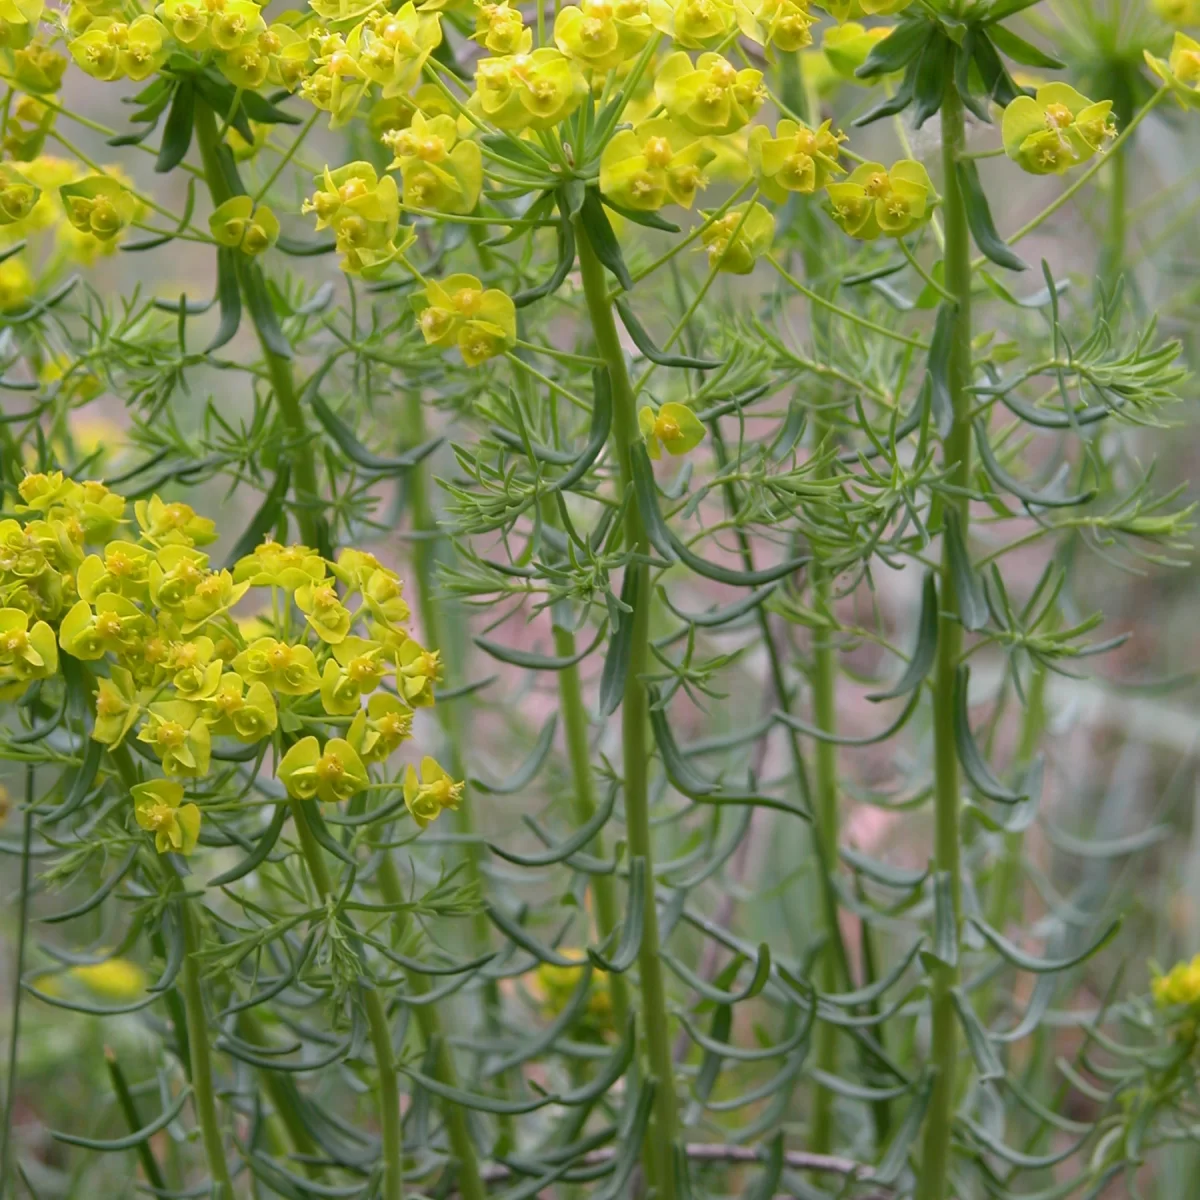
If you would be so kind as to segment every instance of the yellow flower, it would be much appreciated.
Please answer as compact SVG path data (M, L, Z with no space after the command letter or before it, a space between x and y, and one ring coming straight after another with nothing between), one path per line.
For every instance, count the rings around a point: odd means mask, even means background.
M32 680L52 677L58 670L58 649L53 631L47 622L37 620L30 629L28 612L17 608L0 608L0 698L11 699L22 693Z
M427 651L410 637L400 648L398 655L398 685L402 696L412 707L428 707L434 705L434 686L442 679L442 667L439 651Z
M215 523L212 519L198 516L190 506L181 502L165 503L155 494L149 501L137 500L134 505L135 514L139 525L147 539L160 545L204 545L215 541L218 536Z
M571 114L587 92L587 86L577 62L556 48L540 47L530 53L480 59L476 67L476 90L467 105L499 128L512 132L549 129Z
M822 50L826 61L841 78L855 81L857 69L863 65L875 46L892 34L892 26L877 26L866 28L854 21L826 31L822 40Z
M709 262L722 271L739 274L750 274L758 257L770 249L774 235L775 223L772 214L761 204L754 202L747 208L746 204L734 206L721 218L706 227L702 235L702 243L708 248Z
M305 800L315 798L324 802L344 802L367 786L368 778L364 765L351 744L343 738L333 738L326 742L323 753L316 737L308 736L298 740L287 752L277 767L277 774L293 798Z
M115 957L100 963L75 965L69 969L69 974L99 996L116 1001L131 1001L145 992L147 983L146 973L139 965L125 958Z
M0 311L13 312L24 308L35 292L35 284L28 268L21 257L13 256L0 263Z
M170 851L188 855L196 848L201 822L201 810L193 803L181 803L185 793L182 785L168 780L154 780L136 785L132 789L137 823L142 829L155 834L156 849L160 854Z
M678 45L692 49L725 43L738 28L738 16L732 0L649 0L649 13L655 29L672 38Z
M457 344L465 362L472 367L487 359L501 353L516 341L516 309L510 296L498 289L485 289L477 277L457 273L440 282L430 281L422 292L410 297L426 344L445 347Z
M271 735L278 726L278 715L275 701L268 686L260 681L252 682L247 690L244 680L237 673L227 672L221 676L216 688L206 701L204 709L204 718L210 725L210 732L217 736L232 736L245 743L254 744Z
M106 17L93 22L86 31L69 44L68 49L79 66L88 74L102 80L112 80L123 77L139 82L157 71L167 58L166 30L158 20L147 14L142 14L129 24Z
M579 63L581 67L602 73L619 67L639 54L651 37L654 29L647 0L584 0L580 4L563 7L559 11L554 23L554 41L561 52ZM709 3L711 0L692 0L693 3ZM670 12L663 0L655 0L663 5Z
M675 125L670 119L656 118L615 134L604 148L601 158L599 183L602 193L618 204L637 211L655 211L670 201L690 209L696 193L708 183L702 169L716 156L709 144Z
M699 136L731 134L747 124L767 98L761 71L750 69L737 70L720 54L709 52L700 55L694 67L686 52L678 51L666 59L655 80L655 94L669 116L687 131Z
M267 636L256 640L235 658L233 664L234 670L245 679L263 682L274 692L282 695L303 696L316 692L320 686L320 675L313 651L303 644L291 645Z
M233 576L235 582L246 582L255 587L280 587L290 591L309 584L318 583L325 578L326 564L316 551L301 545L284 546L272 539L268 539L235 564Z
M365 712L360 710L348 730L347 739L356 749L366 763L383 761L412 736L413 711L395 697L386 692L377 692L369 698Z
M679 456L687 453L698 445L705 436L704 426L688 406L675 402L668 402L663 405L657 414L647 405L639 411L639 428L646 443L648 452L652 459L660 459L663 448L673 456Z
M420 828L424 828L438 817L445 809L457 809L465 788L465 782L455 782L443 768L431 757L426 756L422 758L419 772L411 763L406 769L403 787L406 806Z
M280 231L279 221L270 208L264 205L255 205L251 196L235 196L221 204L209 217L210 230L219 244L240 250L248 256L255 256L274 246Z
M777 203L785 203L789 193L810 194L824 186L831 175L842 170L838 162L842 135L832 133L828 120L816 131L790 119L779 120L774 138L765 126L757 126L751 131L749 145L751 165L763 194Z
M1189 26L1200 25L1200 0L1152 0L1153 7L1158 16L1167 23L1176 26Z
M149 705L147 723L138 733L137 740L149 744L161 760L165 775L194 778L206 775L210 765L211 741L209 729L197 704L183 700L165 700Z
M845 232L858 239L872 240L882 234L899 237L929 220L936 197L931 180L922 164L912 160L901 160L888 169L879 163L865 163L856 168L843 183L829 183L826 190L832 203L832 215Z
M1159 974L1151 981L1152 993L1157 1004L1162 1007L1196 1004L1200 999L1200 953L1189 961L1182 961L1174 965L1166 975Z
M1018 96L1005 109L1002 126L1004 148L1009 157L1031 174L1060 174L1089 158L1117 133L1111 119L1112 101L1093 103L1070 86L1057 82L1038 88L1036 97Z
M473 140L459 140L456 118L441 114L428 119L417 111L408 127L385 134L382 140L395 156L390 168L400 170L403 186L403 202L410 207L432 209L451 214L465 214L474 209L479 199L483 181L482 155L479 146Z

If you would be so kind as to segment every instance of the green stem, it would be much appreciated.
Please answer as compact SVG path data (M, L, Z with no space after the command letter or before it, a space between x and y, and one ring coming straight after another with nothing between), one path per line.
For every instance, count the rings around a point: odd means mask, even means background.
M114 1051L106 1046L105 1051L106 1065L118 1103L131 1134L137 1134L143 1127L143 1121ZM136 1152L147 1182L161 1192L166 1191L168 1186L155 1157L153 1149L149 1140L143 1140L136 1146Z
M814 836L819 842L818 867L825 873L835 870L838 859L838 749L834 743L821 739L815 745ZM810 679L814 724L823 731L835 734L837 726L836 697L836 653L832 640L832 629L817 629L814 634ZM833 1146L833 1094L826 1088L816 1087L811 1143L814 1153L828 1154ZM828 1074L837 1075L838 1028L832 1022L820 1021L817 1026L817 1066ZM831 936L820 957L820 990L830 993L837 991L840 971L837 946ZM829 612L831 601L831 578L815 560L811 572L815 606L819 614ZM825 432L825 425L819 414L814 414L814 445L820 445ZM827 922L836 927L838 916L835 898L832 911L826 913Z
M21 1004L24 990L21 981L24 971L29 915L29 904L31 889L31 848L33 828L33 767L26 769L25 810L23 821L20 890L17 918L18 923L7 1063L7 1083L3 1124L0 1134L0 1197L7 1190L13 1112L16 1096L19 1053Z
M324 541L321 519L315 506L319 498L315 460L308 429L299 401L290 360L281 356L271 349L259 324L254 322L279 411L296 444L289 454L295 476L299 527L303 542L320 550ZM195 105L194 126L208 187L214 208L230 198L236 193L222 166L219 155L220 139L213 110L198 100ZM253 321L255 306L247 304ZM248 286L243 275L243 290Z
M487 1190L481 1176L478 1158L468 1121L466 1108L452 1101L442 1101L441 1108L451 1148L458 1162L455 1184L459 1196L466 1200L486 1200ZM459 1088L457 1071L449 1046L446 1041L438 1008L431 1003L412 1006L419 1028L426 1044L435 1048L433 1075L440 1083L453 1088ZM377 874L380 892L386 904L400 906L406 901L403 885L391 854L383 849ZM429 989L428 978L414 971L408 971L406 975L410 989L415 993L424 995ZM402 938L408 923L406 914L398 906L392 924L392 940L397 943Z
M954 420L943 444L943 463L947 474L944 504L956 507L964 535L968 527L971 460L970 395L967 390L971 381L971 270L970 241L965 204L956 167L965 143L963 106L952 79L947 81L942 108L945 239L945 284L956 303L947 378ZM943 537L937 653L933 679L935 842L935 870L948 878L956 928L961 920L960 800L959 768L954 733L953 699L956 673L963 644L963 629L947 541ZM925 1128L917 1200L946 1200L958 1046L957 1018L951 993L958 982L958 966L937 965L932 972L932 1064L936 1072Z
M988 893L988 921L993 928L1003 932L1018 899L1016 894L1019 883L1021 855L1024 843L1024 833L1006 833L1004 856L997 865ZM1045 699L1047 672L1041 664L1035 663L1026 692L1026 701L1014 763L1017 768L1023 770L1031 764L1037 752L1043 731L1046 717Z
M579 825L585 825L595 816L596 806L593 773L590 757L588 714L583 700L578 664L558 672L559 697L572 776L572 818ZM601 939L606 938L618 924L617 902L611 876L593 875L590 884L595 906L596 927ZM618 1033L625 1028L629 1004L625 975L611 974L608 979L613 1011L613 1024ZM574 657L577 648L574 633L555 625L553 631L556 654L561 657ZM590 849L599 857L604 857L602 834L598 834Z
M1109 177L1110 187L1108 199L1107 228L1102 254L1099 274L1102 282L1110 288L1123 272L1125 263L1127 228L1126 220L1129 146L1122 146L1109 155L1110 159Z
M376 988L363 985L361 992L371 1040L375 1055L378 1080L377 1091L383 1160L382 1200L403 1200L404 1193L402 1169L403 1150L399 1100L399 1089L390 1026L384 1004ZM318 896L324 902L332 892L332 884L321 848L308 821L303 802L293 800L291 808L304 859Z
M208 1026L196 957L200 943L198 923L190 901L182 895L181 885L179 911L183 934L184 948L181 976L191 1058L193 1101L201 1133L201 1138L213 1183L214 1200L232 1200L234 1195L216 1108Z
M632 622L631 646L622 709L622 733L625 813L630 856L645 859L649 896L644 906L639 965L642 1008L642 1052L656 1086L654 1115L643 1151L643 1163L658 1200L676 1200L674 1149L677 1126L677 1107L654 891L654 868L649 816L647 727L648 699L642 677L647 669L650 594L648 538L636 503L626 509L626 549L633 557L625 569L636 574L634 611L624 618ZM575 222L580 271L597 351L608 367L614 403L613 437L622 488L627 493L631 486L631 447L640 439L634 395L608 295L606 276L581 219Z
M413 533L412 558L423 635L433 648L442 652L451 686L456 682L455 658L450 622L447 618L447 600L438 596L436 585L436 539L438 524L429 496L425 464L419 464L406 475L407 495ZM466 766L460 722L460 707L465 699L435 706L434 711L442 728L447 754L447 768L455 779L466 779ZM482 872L483 846L471 836L475 830L473 806L468 788L456 813L458 832L469 836L464 849L470 880L482 890L484 881ZM413 446L427 441L422 394L412 387L407 393L402 412L405 439ZM491 928L485 913L480 909L473 918L473 944L476 952L485 953L491 942ZM485 984L484 996L489 1022L493 1022L501 1006L498 985L494 979Z

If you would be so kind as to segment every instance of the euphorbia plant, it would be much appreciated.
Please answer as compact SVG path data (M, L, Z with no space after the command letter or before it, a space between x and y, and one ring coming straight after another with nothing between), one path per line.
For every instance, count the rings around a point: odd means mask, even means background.
M76 0L65 12L15 4L3 10L4 387L21 401L0 423L6 517L0 529L0 683L10 710L4 757L24 766L16 974L38 1002L101 1016L144 1013L163 1095L154 1119L113 1053L106 1064L122 1128L56 1133L84 1151L133 1152L152 1195L505 1196L897 1193L923 1197L1031 1194L1021 1175L1062 1172L1045 1195L1092 1194L1158 1144L1189 1137L1195 967L1156 974L1152 993L1085 1012L1065 992L1067 976L1113 978L1114 913L1064 902L1041 913L1038 948L1024 945L1023 838L1039 811L1049 680L1119 643L1077 610L1075 558L1086 547L1169 566L1182 549L1191 510L1129 464L1118 430L1163 422L1185 379L1179 346L1130 314L1122 296L1124 173L1095 305L1072 303L1061 266L1030 272L1024 246L1112 163L1159 105L1194 106L1200 48L1159 27L1120 77L1145 99L1129 112L1056 72L1057 7L1032 0L600 0L528 11L507 4L345 2L267 14L252 0L138 6ZM213 263L214 297L110 298L64 272L110 254L195 245ZM902 855L844 844L851 801L930 816ZM1106 1057L1021 1073L1022 1050L1051 1007ZM76 143L74 125L187 184L184 210ZM78 110L78 76L135 84L130 130L112 130ZM84 450L79 411L109 392L124 401L122 450ZM254 502L226 540L190 492L218 479ZM895 571L917 581L911 633L861 602ZM16 989L0 1190L29 1173L10 1145L23 1008ZM81 892L47 919L66 936L31 944L30 903L39 882ZM784 925L759 936L754 866L766 856ZM847 733L838 717L865 680L880 730ZM891 750L892 792L865 785L854 749ZM1024 181L1052 182L1048 205L1018 225ZM1086 1122L1059 1112L1068 1086L1095 1104ZM415 621L399 583L402 559L416 583ZM996 680L986 696L969 689L978 663Z

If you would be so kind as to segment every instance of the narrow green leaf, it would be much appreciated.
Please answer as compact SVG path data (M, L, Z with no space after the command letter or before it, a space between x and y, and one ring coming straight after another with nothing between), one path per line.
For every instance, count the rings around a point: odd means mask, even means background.
M999 803L1015 805L1026 799L1025 795L1006 786L996 778L975 740L970 724L968 704L970 669L965 663L956 670L954 699L954 734L959 760L970 784L984 796Z
M934 939L932 949L926 953L926 957L931 957L944 966L953 967L957 965L959 954L959 939L958 922L951 879L947 871L934 872L933 884L934 902Z
M614 276L625 291L632 291L634 286L619 245L603 207L598 189L594 187L587 187L580 212L580 218L597 258Z
M112 872L88 898L66 910L39 918L40 922L48 924L55 924L67 921L87 913L98 907L112 892L127 874L138 853L140 846L135 844Z
M857 737L834 734L806 722L790 713L780 710L776 710L776 719L798 732L830 744L846 746L863 746L877 744L887 740L902 728L915 712L921 697L920 690L913 690L904 708L892 723L876 734Z
M542 867L565 861L589 844L607 822L614 809L618 785L613 783L609 788L604 801L597 809L594 815L562 842L552 845L550 849L539 854L519 854L505 849L494 843L488 843L488 848L499 857L521 866L532 867ZM527 822L532 822L532 818L526 817Z
M855 74L858 78L869 79L898 72L914 60L937 33L936 27L931 21L919 19L902 19L894 27L888 36L875 44L864 63L856 69Z
M1088 503L1098 494L1095 489L1069 496L1051 497L1027 487L1007 473L996 458L989 441L985 422L978 417L974 423L975 436L984 470L997 486L1011 493L1031 507L1052 508L1066 508L1080 506Z
M680 561L696 573L712 580L733 586L758 587L793 574L811 561L811 555L805 555L762 570L738 571L711 563L695 554L674 536L663 519L658 507L657 492L650 460L644 443L639 440L630 449L635 498L650 541L654 548L669 561Z
M977 165L974 160L959 160L957 166L960 185L964 198L967 218L971 233L981 253L998 265L1012 271L1020 272L1028 269L1028 265L1010 248L996 230L986 194L983 189Z
M917 1086L917 1090L901 1124L872 1176L873 1180L888 1187L895 1182L907 1166L908 1158L919 1134L932 1093L936 1070L931 1067L924 1071Z
M966 630L977 631L986 626L990 615L981 579L972 565L964 539L957 509L948 506L945 511L945 524L943 535L945 539L957 601L959 617Z
M228 247L219 247L216 252L217 270L217 300L220 311L220 322L217 332L206 348L206 353L210 353L227 344L236 334L240 326L242 310L241 295L237 265L238 250Z
M924 575L922 591L922 604L918 624L917 641L901 679L887 692L868 694L867 699L876 702L895 698L918 689L928 675L936 656L939 612L936 578L932 571L927 570Z
M926 362L926 376L931 388L931 408L936 428L943 438L947 436L953 422L953 403L950 392L949 377L949 362L953 344L953 338L957 307L947 300L939 308Z
M781 1179L784 1161L784 1135L781 1129L772 1139L768 1147L766 1162L763 1171L759 1176L751 1190L747 1194L747 1200L772 1200Z
M653 1106L654 1095L659 1082L652 1077L643 1081L640 1087L631 1091L626 1103L631 1115L628 1120L623 1120L617 1137L618 1155L612 1175L607 1185L594 1194L594 1200L623 1200L628 1194L628 1184L634 1169L641 1157ZM673 1086L673 1081L665 1081L661 1086Z
M142 1126L135 1099L130 1090L115 1053L106 1047L105 1054L106 1065L118 1104L132 1133L139 1131ZM143 1139L138 1143L137 1154L148 1183L160 1191L166 1192L167 1185L148 1139Z
M281 802L276 805L271 821L255 843L252 851L235 866L208 881L208 887L222 887L246 876L265 861L278 840L290 811L286 803Z
M625 568L620 597L622 609L618 624L611 638L601 677L599 707L601 717L611 716L621 704L625 689L632 646L634 613L638 600L640 571L631 562Z
M332 409L320 395L316 385L310 382L302 398L302 407L306 399L309 408L346 458L363 469L373 473L393 475L407 471L417 465L437 449L444 439L435 437L397 456L381 456L367 449L357 438L351 429Z
M716 369L725 365L725 360L708 360L663 351L658 348L625 299L619 297L615 300L614 305L625 327L638 350L644 357L660 366L706 371Z
M959 986L951 989L953 1002L963 1029L968 1048L975 1062L980 1079L984 1082L1004 1077L1004 1068L987 1032L968 999Z
M602 621L592 642L571 656L547 656L516 649L483 637L474 637L474 643L491 656L507 664L530 670L555 672L567 669L580 663L594 651L607 633L607 621Z
M548 279L544 283L517 293L512 297L515 307L522 308L557 291L567 277L575 262L576 250L574 232L570 220L565 217L558 222L558 256L555 268Z
M978 69L987 95L1001 107L1006 108L1016 97L1030 93L1015 83L988 36L981 29L976 32L972 49L975 64Z
M913 79L913 101L911 117L915 128L920 129L926 121L940 110L946 87L946 79L950 72L951 42L938 31L927 42L915 64Z
M600 969L613 974L624 974L636 961L642 942L644 926L644 913L646 904L655 902L652 896L647 897L647 880L646 861L644 856L635 856L630 859L627 896L622 923L622 935L614 955L610 960L594 947L588 946L587 953L589 960Z
M149 1124L125 1137L111 1140L85 1138L59 1131L51 1130L50 1134L55 1140L97 1152L119 1152L135 1148L145 1142L160 1130L164 1128L180 1114L191 1093L191 1087L184 1087L169 1107Z
M483 779L473 771L469 780L474 787L486 793L506 795L520 792L530 784L540 771L551 749L557 726L558 712L552 712L545 722L528 757L509 779L499 783Z
M1036 974L1054 974L1067 970L1088 960L1106 946L1116 935L1122 924L1122 917L1115 918L1095 941L1074 955L1058 959L1043 959L1029 955L979 918L971 917L970 922L1004 959L1019 970Z
M160 148L155 164L155 172L166 173L174 169L185 157L191 144L194 112L194 87L190 78L184 77L178 82L164 127Z
M1013 61L1026 66L1051 70L1066 70L1066 64L1055 56L1042 50L1001 25L993 23L989 28L989 36L996 48Z
M292 357L291 345L281 330L276 312L271 300L261 268L240 252L234 250L235 260L242 287L243 297L259 336L268 350L279 358L288 359Z
M922 870L900 867L874 859L853 848L843 846L838 848L840 857L854 870L879 885L900 890L911 890L921 885L929 876L932 867L928 866Z

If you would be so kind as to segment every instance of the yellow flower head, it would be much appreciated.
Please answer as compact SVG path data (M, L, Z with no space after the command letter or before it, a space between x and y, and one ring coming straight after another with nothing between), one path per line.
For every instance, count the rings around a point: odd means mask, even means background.
M426 344L442 347L458 346L466 364L475 366L505 350L515 342L517 334L516 309L510 296L498 289L485 289L475 276L455 273L441 282L431 281L422 292L410 298Z
M423 828L436 819L445 810L458 809L466 784L461 781L456 782L432 757L424 756L419 770L411 764L406 768L403 787L406 806L418 825Z
M730 134L746 126L767 98L761 71L750 69L738 70L721 55L713 52L701 53L694 66L686 52L677 51L666 59L655 80L655 94L669 116L684 129L699 136Z
M663 404L657 414L648 405L639 411L639 428L646 443L648 452L652 459L660 459L663 449L673 456L681 456L695 448L705 437L705 429L692 410L685 405L673 401Z
M828 184L826 189L832 205L832 215L845 232L858 239L872 240L882 235L900 237L930 219L936 198L932 182L923 166L914 160L901 160L888 169L881 163L865 163L856 168L844 182Z
M831 175L842 171L838 161L843 136L832 132L828 121L815 131L804 125L789 119L779 120L774 138L765 126L756 126L750 133L750 164L763 194L777 203L785 203L789 193L810 194L825 186Z
M315 798L324 802L344 802L362 790L368 783L366 769L354 748L346 739L330 738L322 751L317 737L307 736L296 742L287 752L279 763L277 773L292 797L304 800Z
M731 208L724 216L707 226L702 235L702 242L707 247L710 263L716 265L719 270L737 274L750 274L758 257L770 249L774 236L775 224L773 215L761 204L755 202L749 205L744 203Z
M690 209L696 195L708 182L703 169L716 155L707 141L685 131L668 118L656 118L615 134L605 146L601 159L599 184L602 192L617 204L638 211L654 211L672 202Z
M200 809L193 803L183 803L184 790L182 785L168 780L155 780L135 785L132 790L137 824L144 830L154 833L158 853L173 852L190 855L197 845L201 819Z
M1060 174L1087 160L1117 134L1111 118L1112 101L1093 103L1067 84L1055 82L1039 88L1035 97L1019 96L1008 105L1003 115L1002 132L1005 151L1012 160L1032 174Z

